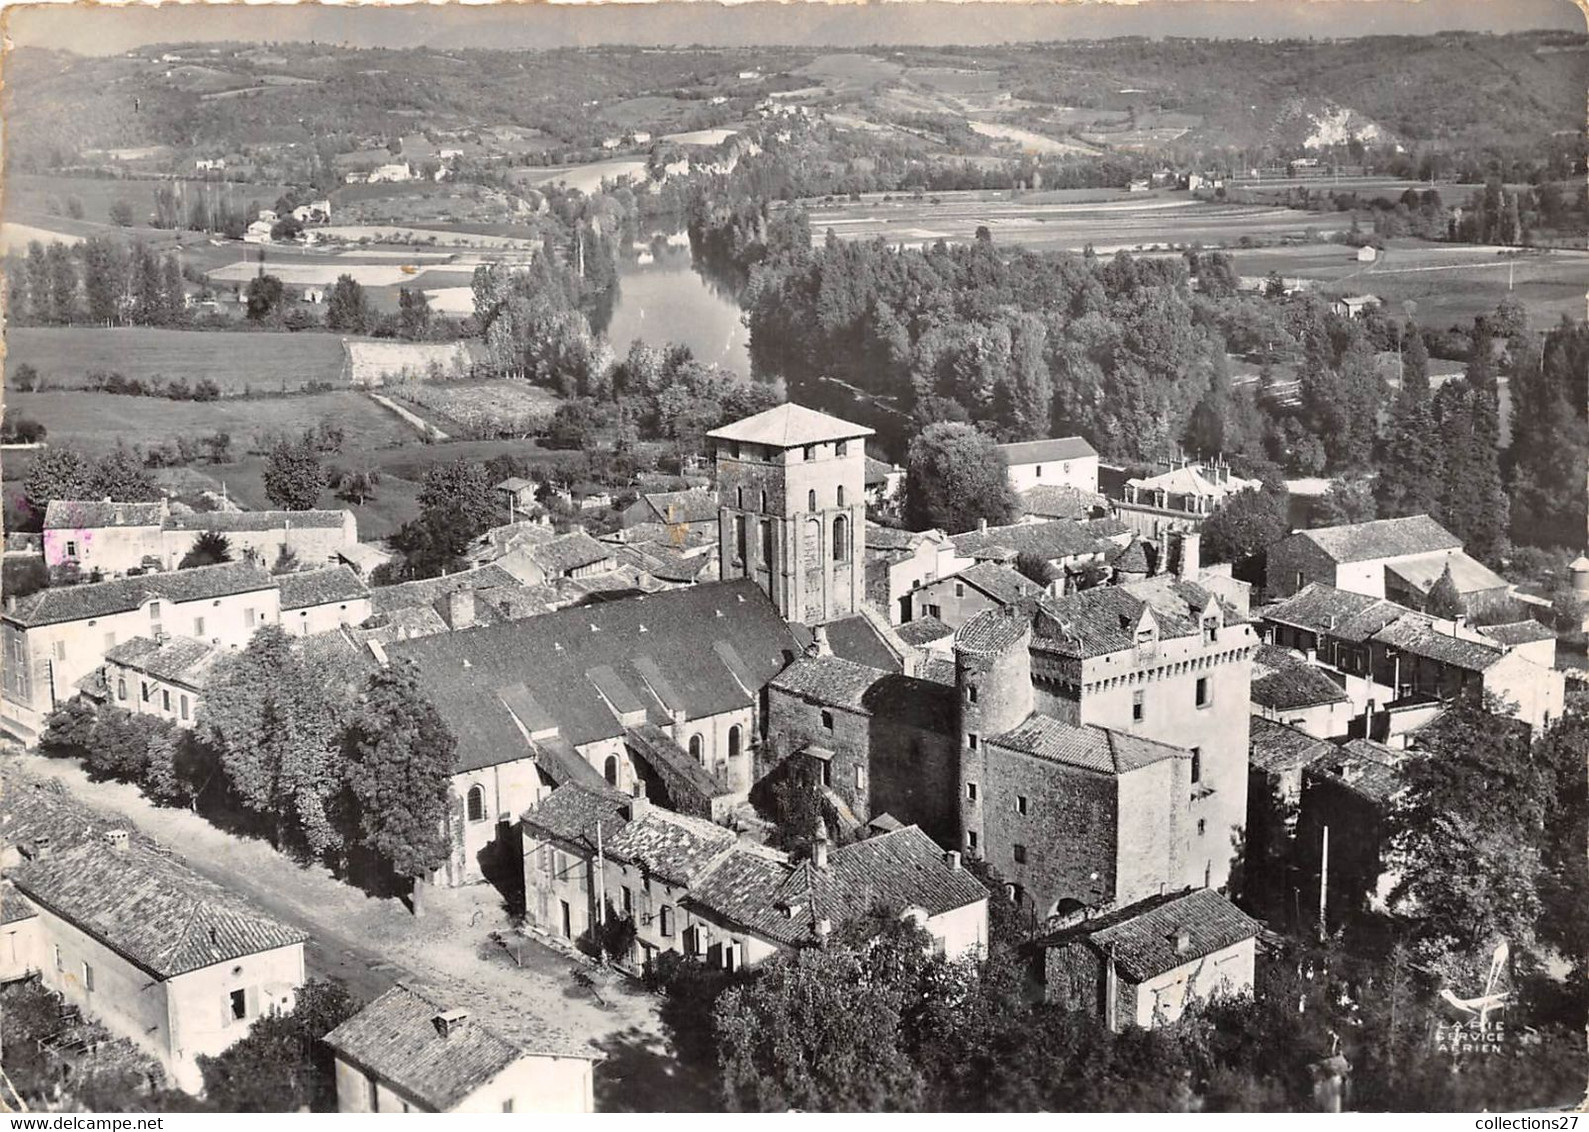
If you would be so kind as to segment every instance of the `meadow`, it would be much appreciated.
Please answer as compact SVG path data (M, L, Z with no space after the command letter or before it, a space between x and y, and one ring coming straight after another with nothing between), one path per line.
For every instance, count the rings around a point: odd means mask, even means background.
M83 221L109 225L111 206L122 200L132 208L137 228L147 228L147 221L154 211L154 193L157 186L179 186L186 200L194 199L196 194L207 194L241 208L253 203L268 208L289 189L286 185L261 183L233 183L213 181L93 178L21 173L7 177L5 211L7 219L26 217L36 222L39 217L68 218L68 202L75 197L83 207Z
M7 330L5 366L8 384L18 364L31 364L49 388L82 388L91 370L120 372L126 378L167 380L183 378L191 385L206 378L221 386L223 396L241 394L251 387L260 393L299 389L312 382L337 382L341 375L344 354L341 337L332 334L255 331L189 331L138 327L124 328L82 327L52 328L14 327ZM161 402L167 413L171 413L171 402ZM13 399L28 395L7 391Z
M425 416L439 418L436 425L451 435L489 437L505 434L522 437L538 431L548 423L562 399L552 391L522 382L496 380L479 382L405 382L388 385L384 393L428 412Z

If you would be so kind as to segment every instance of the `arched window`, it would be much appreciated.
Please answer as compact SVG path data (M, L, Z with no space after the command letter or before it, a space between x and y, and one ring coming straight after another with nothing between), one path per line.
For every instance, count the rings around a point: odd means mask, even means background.
M619 773L618 761L616 756L608 756L605 761L604 772L605 779L609 785L617 786Z
M125 678L118 677L117 685L118 699L124 701L127 699L127 688Z
M760 510L762 513L766 513L768 509L767 491L763 490L760 493Z
M485 794L482 786L477 784L470 787L466 797L466 805L467 819L472 822L484 821L485 815Z
M737 725L733 725L728 732L728 757L733 758L738 757L741 753L741 728Z
M692 758L699 762L703 761L703 743L701 735L698 733L691 736L689 740L689 752Z
M823 553L823 529L820 520L813 519L807 524L810 538L809 558L808 562L812 564L819 564Z
M817 511L817 494L814 488L808 491L808 511L813 512Z
M845 506L845 498L844 487L841 485L837 487L836 502L837 506L841 508Z
M833 530L833 561L842 562L848 559L848 524L845 517L841 516L834 519Z
M744 508L744 487L740 487L736 489L736 505L738 509L743 510Z

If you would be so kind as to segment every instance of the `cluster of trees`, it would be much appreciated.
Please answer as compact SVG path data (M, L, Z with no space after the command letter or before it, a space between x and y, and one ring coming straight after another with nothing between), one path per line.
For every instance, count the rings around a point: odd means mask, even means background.
M121 502L150 502L160 499L160 494L143 463L133 449L119 446L98 456L90 456L71 446L52 446L36 454L23 481L23 493L29 510L42 517L50 502L56 500L97 500L109 498Z
M182 272L175 253L160 256L140 241L127 242L95 236L72 248L57 241L46 246L37 240L30 242L25 257L8 256L4 271L8 300L8 316L20 325L55 325L85 322L107 325L173 325L183 320L185 298Z
M265 447L266 456L263 481L267 497L274 506L283 510L311 510L317 506L322 492L328 487L338 491L350 490L362 496L371 495L379 480L378 475L366 475L365 479L356 483L341 469L327 469L323 464L323 456L341 451L346 439L345 430L332 419L326 418L296 437L281 434L272 438Z
M323 860L350 874L374 865L376 878L412 884L416 902L425 879L445 862L450 848L448 784L456 759L456 741L423 692L413 665L400 661L363 676L296 645L278 625L261 627L244 649L219 659L197 710L197 726L189 730L164 719L114 707L122 689L114 688L111 704L96 708L77 696L50 715L39 746L46 755L81 759L91 775L134 783L158 804L196 807L216 820L236 823L301 859Z
M375 581L381 584L438 576L458 569L470 542L505 519L494 493L494 482L483 463L460 458L433 466L423 480L417 499L421 509L418 517L406 522L387 542L400 556L399 561L378 567Z
M186 378L164 380L157 375L146 379L124 377L119 371L90 370L86 375L84 387L90 391L135 396L161 397L172 400L206 402L218 400L221 394L220 385L208 378L202 378L190 385Z

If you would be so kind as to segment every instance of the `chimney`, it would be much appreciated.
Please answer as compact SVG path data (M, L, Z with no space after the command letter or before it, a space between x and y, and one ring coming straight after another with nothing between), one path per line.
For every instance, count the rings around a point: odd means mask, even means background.
M1178 569L1178 576L1185 580L1195 580L1200 572L1200 533L1195 531L1183 532L1180 538Z
M816 921L815 926L815 933L819 939L824 940L831 934L832 927L830 919L822 918Z
M834 655L828 637L826 626L818 625L813 628L813 646L816 656L830 657Z
M14 594L5 596L5 608L7 612L14 612L17 606L17 597Z
M1190 936L1188 930L1184 927L1178 927L1172 938L1177 955L1183 955L1190 950Z
M988 528L988 524L985 516L978 519L977 528L979 532L985 532Z
M473 627L476 622L476 607L474 590L460 589L450 592L446 597L446 619L450 629L455 631Z
M961 868L961 855L959 851L951 850L944 853L944 861L948 868L952 872L958 872Z
M46 835L41 835L34 838L32 849L32 856L34 860L41 861L50 859L52 851L50 838Z
M113 829L105 831L104 838L105 843L111 848L118 851L125 850L129 843L128 831L124 829Z
M829 866L829 842L825 833L814 842L812 849L812 862L815 868L825 871Z
M464 1028L469 1016L467 1011L456 1009L438 1013L433 1017L432 1022L440 1036L447 1038Z
M633 784L631 798L628 807L628 820L637 821L644 817L649 811L650 804L647 797L645 784L641 781L637 781Z

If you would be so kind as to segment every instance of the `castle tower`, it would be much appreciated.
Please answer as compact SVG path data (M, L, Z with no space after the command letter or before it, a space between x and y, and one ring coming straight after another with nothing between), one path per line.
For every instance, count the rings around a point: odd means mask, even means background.
M983 807L988 788L985 740L1016 728L1034 712L1034 697L1030 658L1031 628L1029 618L1013 608L986 611L960 627L955 636L954 649L960 724L959 803L961 847L975 857L985 853Z
M720 578L754 578L787 620L817 625L856 613L863 600L865 563L864 440L874 431L789 402L708 433L715 451L720 524Z

